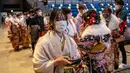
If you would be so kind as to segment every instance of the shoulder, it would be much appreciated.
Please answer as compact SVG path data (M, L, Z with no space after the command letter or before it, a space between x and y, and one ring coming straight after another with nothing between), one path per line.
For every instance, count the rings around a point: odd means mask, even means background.
M111 20L117 22L115 21L119 21L117 17L113 14L111 14Z
M120 10L120 14L127 14L127 10L125 8L122 8L121 12Z
M48 44L49 42L48 38L44 36L43 36L39 38L37 43L36 46L44 46Z
M48 31L45 35L39 38L37 43L42 44L40 45L47 44L45 45L49 44L50 41L52 37L50 37L50 35L51 31Z
M92 25L87 27L84 32L83 31L82 38L83 38L88 35L96 35L94 36L98 35L102 35L109 34L112 32L110 30L105 24L101 23L97 25Z
M124 8L123 7L122 12L126 12L128 11Z

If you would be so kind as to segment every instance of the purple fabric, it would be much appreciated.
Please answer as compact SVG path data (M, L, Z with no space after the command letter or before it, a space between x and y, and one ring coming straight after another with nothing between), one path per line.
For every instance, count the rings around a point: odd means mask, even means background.
M77 15L76 19L78 20L76 27L77 29L78 34L80 31L80 24L82 23L82 19L81 16Z

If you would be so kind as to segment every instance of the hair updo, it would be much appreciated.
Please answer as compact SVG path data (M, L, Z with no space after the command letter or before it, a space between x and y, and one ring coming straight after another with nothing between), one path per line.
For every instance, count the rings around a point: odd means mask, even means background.
M96 14L98 13L94 10L90 10L86 12L85 12L82 17L83 20L89 25L95 24L99 24L101 19L100 18L99 14Z

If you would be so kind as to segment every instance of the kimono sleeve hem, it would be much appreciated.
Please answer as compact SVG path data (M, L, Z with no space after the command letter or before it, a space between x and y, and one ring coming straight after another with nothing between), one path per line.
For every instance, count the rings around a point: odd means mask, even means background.
M45 65L38 69L39 68L34 68L35 72L42 73L55 73L53 72L54 70L54 60L51 60L47 62L46 65Z

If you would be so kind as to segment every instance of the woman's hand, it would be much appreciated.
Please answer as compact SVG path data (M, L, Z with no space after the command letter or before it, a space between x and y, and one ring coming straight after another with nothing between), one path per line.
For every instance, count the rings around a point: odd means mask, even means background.
M56 66L67 64L71 64L73 63L69 61L66 59L70 57L67 56L61 56L63 57L59 57L54 60L55 67Z

